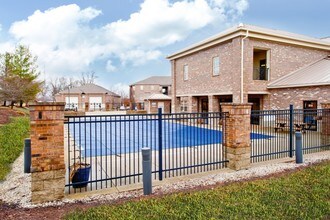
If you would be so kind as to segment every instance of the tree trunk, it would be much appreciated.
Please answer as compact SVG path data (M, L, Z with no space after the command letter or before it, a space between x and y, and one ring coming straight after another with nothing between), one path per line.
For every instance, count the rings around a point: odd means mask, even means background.
M20 107L23 107L23 102L24 101L20 100Z
M3 104L3 106L6 106L6 101L4 101Z

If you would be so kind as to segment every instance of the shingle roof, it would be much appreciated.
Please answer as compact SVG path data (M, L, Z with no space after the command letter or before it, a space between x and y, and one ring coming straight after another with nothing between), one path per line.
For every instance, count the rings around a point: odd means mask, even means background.
M58 93L61 93L59 94L72 93L81 93L83 92L87 94L93 94L108 93L110 95L120 97L119 95L98 85L94 84L86 84L81 86L72 88L69 90L64 90Z
M153 85L170 86L172 84L171 80L171 76L153 76L148 78L137 82L130 85Z
M300 69L280 78L269 84L267 88L271 89L272 88L283 88L298 87L311 86L326 85L330 85L330 58L328 55L328 57L318 61Z
M150 100L171 100L171 97L163 94L153 94L147 99Z

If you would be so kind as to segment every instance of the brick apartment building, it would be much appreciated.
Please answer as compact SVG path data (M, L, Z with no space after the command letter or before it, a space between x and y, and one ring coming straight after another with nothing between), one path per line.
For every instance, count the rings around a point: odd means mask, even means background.
M62 91L55 95L56 102L66 102L65 109L68 110L89 111L112 110L119 109L121 102L121 97L117 94L102 87L94 84L87 84L82 86L76 87Z
M153 76L146 79L137 82L130 85L130 97L131 105L132 109L145 110L149 113L153 113L157 112L158 108L162 108L164 113L169 113L171 110L171 76Z
M166 57L171 61L172 83L172 112L195 112L220 111L220 102L233 102L238 103L251 102L253 110L279 109L288 108L289 104L293 104L297 108L312 108L321 107L320 103L330 101L330 41L326 39L318 39L282 31L241 24L217 35L175 53Z

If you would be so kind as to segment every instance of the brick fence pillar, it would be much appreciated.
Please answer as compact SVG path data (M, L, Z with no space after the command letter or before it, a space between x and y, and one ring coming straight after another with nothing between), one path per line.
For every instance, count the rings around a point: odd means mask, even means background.
M251 108L252 104L246 103L242 104L232 103L221 103L222 111L224 112L228 112L228 116L225 123L225 144L226 156L229 161L228 166L231 169L238 170L245 169L250 167L250 154L251 150L250 135L251 129L250 124Z
M330 103L321 103L321 108L323 109L322 113L321 128L321 146L330 145Z
M38 203L57 200L64 197L65 181L64 141L64 109L65 103L59 102L55 103L34 103L29 105L30 109L30 124L31 132L30 130L31 144L31 163L32 181L31 185L32 197L32 203Z

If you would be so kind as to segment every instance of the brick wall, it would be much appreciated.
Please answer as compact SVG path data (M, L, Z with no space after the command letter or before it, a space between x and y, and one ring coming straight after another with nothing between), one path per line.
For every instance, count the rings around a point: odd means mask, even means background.
M309 101L313 100L317 101L318 105L318 108L321 108L321 103L326 102L330 102L330 86L320 86L316 87L302 87L292 88L276 89L272 89L270 90L271 94L269 96L269 108L267 109L287 109L290 104L294 104L294 108L298 108L302 109L303 107L303 101Z
M142 85L138 84L140 85L131 85L130 88L130 99L131 103L142 103L152 95L155 94L162 94L162 88L163 86L155 84L156 85ZM171 86L167 86L168 88L168 96L171 96L172 94L172 90ZM141 86L143 86L143 89L141 89Z
M31 129L30 133L31 143L31 163L32 181L31 185L32 195L32 202L37 203L51 201L62 198L64 196L65 176L64 145L64 103L34 103L29 105L30 107L30 123Z
M89 103L89 98L92 97L102 97L102 103L105 105L106 103L110 103L111 105L111 107L120 105L121 101L121 98L107 94L100 93L98 94L85 94L84 99L81 94L81 93L71 93L70 92L70 97L78 97L78 101L79 105L78 106L78 110L83 111L85 111L85 105L84 107L83 103ZM55 96L56 102L64 102L67 100L64 98L69 96L68 94L59 94ZM105 109L106 106L104 106Z
M163 113L170 113L171 109L171 101L169 100L152 100L145 102L145 106L148 111L148 113L158 113L158 103L163 101L164 105ZM150 104L150 108L149 106Z
M234 103L240 103L240 78L241 56L241 36L217 45L171 61L172 68L173 86L173 103L172 110L178 111L176 96L188 96L216 95L221 95L232 94ZM244 102L248 102L248 93L253 94L264 94L264 100L260 100L263 105L261 109L266 109L273 108L274 104L270 103L274 98L266 94L275 90L267 90L267 84L283 76L312 63L328 55L329 51L297 46L257 39L247 38L244 45ZM270 81L258 80L253 80L253 53L255 48L267 50L270 50L269 64L270 70ZM219 76L212 76L212 58L216 56L220 56L220 72ZM183 80L183 71L184 65L188 65L188 80ZM320 91L321 99L327 100L323 91ZM296 90L299 92L302 90Z

